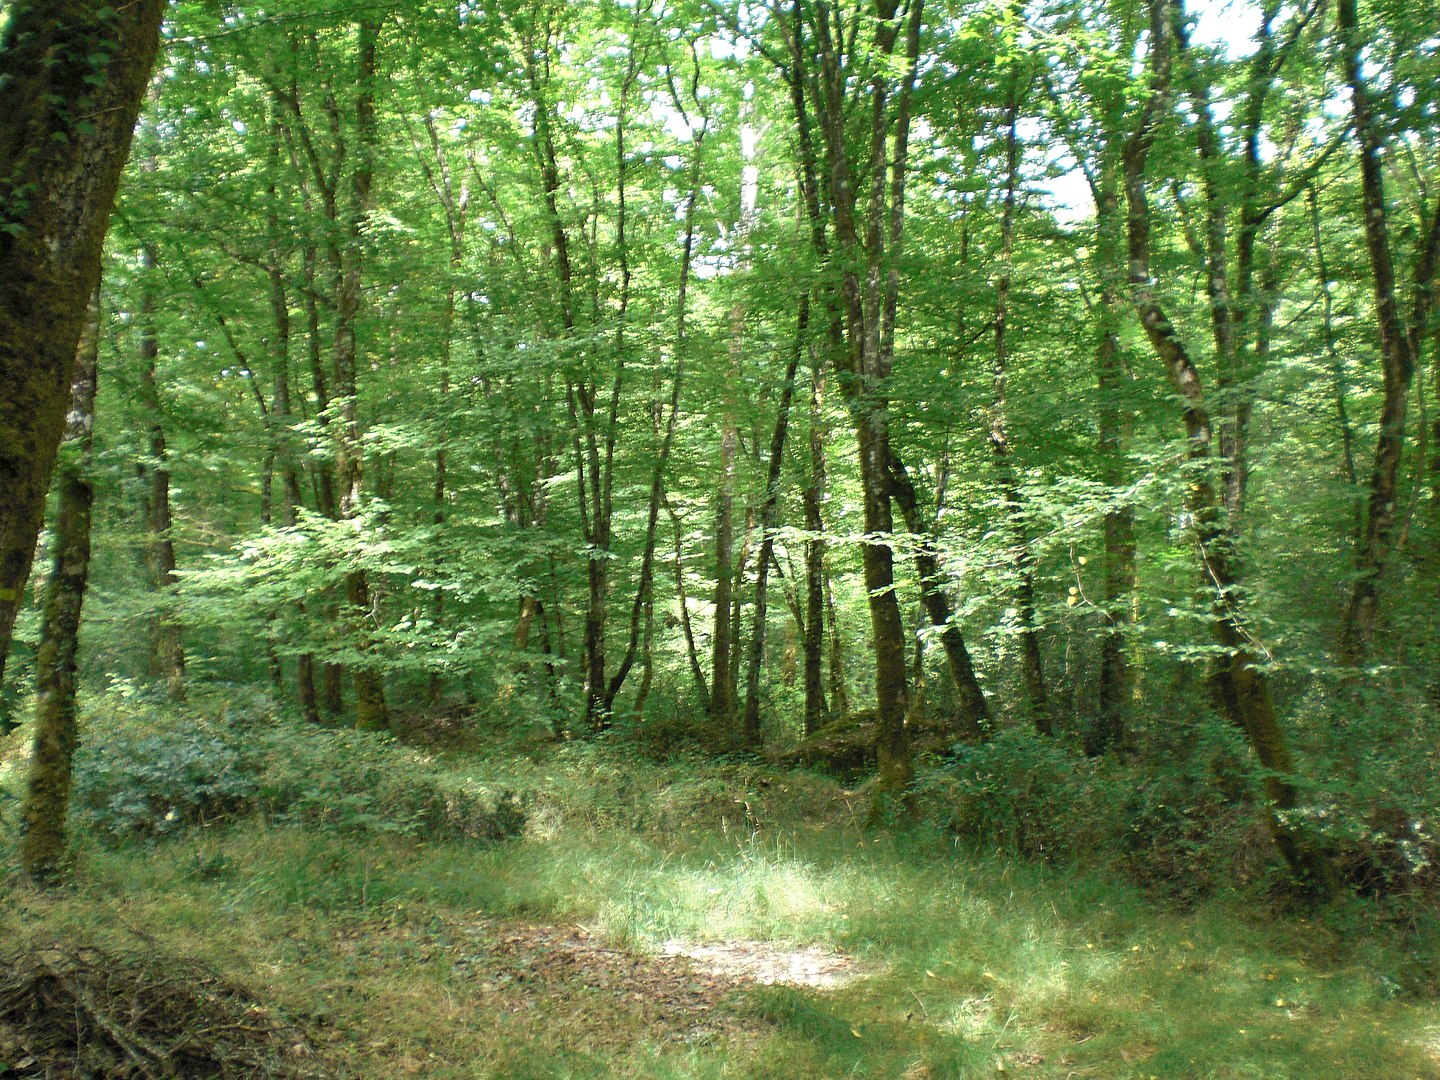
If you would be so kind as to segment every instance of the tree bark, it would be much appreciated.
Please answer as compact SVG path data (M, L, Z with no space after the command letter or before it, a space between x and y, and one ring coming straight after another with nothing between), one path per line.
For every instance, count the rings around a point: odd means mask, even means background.
M984 742L992 733L992 716L969 651L944 588L937 550L921 509L918 494L902 459L892 451L890 463L892 494L916 543L914 560L921 591L922 606L932 626L939 630L942 646L957 695L957 726L961 737L973 742Z
M59 443L88 300L99 284L102 243L159 42L165 0L136 0L118 7L104 0L17 0L0 46L0 387L0 528L0 680L43 517L45 496Z
M692 621L689 610L684 578L683 541L681 522L667 497L663 503L672 524L675 551L674 570L679 615L686 647L687 662L697 691L698 700L706 713L710 713L710 693L701 663Z
M810 298L807 290L800 299L795 338L783 382L775 426L771 441L766 490L760 516L761 542L758 560L752 632L747 660L745 698L742 727L742 740L747 747L758 747L761 743L760 708L760 677L765 645L769 570L774 551L774 535L778 525L778 509L781 469L787 438L796 375L809 332Z
M613 712L614 704L633 664L641 632L642 616L645 622L646 659L644 682L636 704L637 711L641 711L648 695L651 676L649 657L650 628L653 621L653 585L659 512L665 500L665 476L677 429L681 391L685 374L688 345L688 294L695 242L695 211L700 192L701 156L706 129L703 124L694 141L690 191L687 201L684 236L676 305L675 366L663 432L651 478L642 562L635 599L632 605L626 649L605 693L603 708L606 714ZM690 626L685 612L687 632Z
M1105 482L1115 500L1129 477L1123 455L1133 429L1133 410L1124 399L1131 378L1120 346L1121 289L1124 275L1123 226L1119 187L1114 167L1106 161L1097 188L1097 258L1100 283L1098 306L1099 334L1096 361L1099 394L1097 443ZM1095 754L1125 749L1129 714L1134 706L1135 678L1129 656L1135 590L1137 583L1134 509L1127 501L1120 501L1105 511L1103 526L1103 620L1096 727L1086 740L1087 753Z
M993 381L994 400L991 411L988 437L999 474L1000 486L1012 536L1011 557L1017 577L1015 599L1021 651L1021 678L1029 717L1039 735L1053 735L1053 716L1048 697L1036 624L1035 597L1035 559L1024 518L1023 501L1013 462L1008 428L1009 322L1010 290L1019 178L1019 75L1012 72L1007 91L1005 137L1006 176L1001 225L1000 273L995 282Z
M142 295L138 315L141 370L140 396L148 419L147 456L138 470L144 487L144 524L146 564L150 588L159 598L151 630L152 642L151 674L163 681L173 700L184 700L185 657L180 624L173 607L177 565L172 533L173 519L170 497L171 479L158 380L159 335L156 323L159 262L151 246L143 246L140 257ZM147 170L154 171L153 158L145 163Z
M806 529L805 552L806 599L804 607L803 656L805 708L804 713L804 733L812 735L828 722L830 717L824 686L824 657L826 606L824 556L826 547L822 506L824 496L825 464L824 456L825 432L819 397L820 371L812 372L810 408L809 465L801 495Z
M1401 308L1392 253L1383 177L1383 138L1363 69L1364 42L1361 38L1356 0L1338 0L1337 24L1343 46L1345 78L1352 96L1352 126L1359 148L1363 219L1381 349L1383 389L1379 431L1364 524L1357 550L1356 575L1344 618L1340 654L1343 663L1359 666L1369 659L1378 618L1382 580L1394 549L1399 480L1410 391L1433 298L1432 284L1440 251L1440 203L1432 209L1415 269L1413 307L1408 322Z
M358 398L358 324L362 305L363 231L370 211L374 172L374 154L378 136L375 114L379 23L371 17L358 21L355 112L355 163L351 176L350 200L336 265L336 318L333 358L333 389L340 406L335 474L341 519L351 520L359 514L364 497L363 455ZM352 667L352 683L355 695L355 727L361 730L388 731L390 724L382 676L366 657ZM367 624L374 618L374 605L365 568L356 566L346 572L344 580L348 617L356 623L357 651L364 655L372 650Z
M734 583L734 487L739 435L737 426L735 393L740 379L740 354L744 330L743 308L736 306L730 311L731 335L727 353L728 363L721 393L721 438L719 471L715 501L714 534L715 585L713 599L714 610L711 643L711 716L722 722L728 721L735 714L736 702L729 674L731 668L732 614Z
M66 452L57 471L59 498L55 523L54 560L45 594L41 643L36 659L36 704L34 745L26 793L21 810L20 864L23 872L32 883L51 886L61 877L65 850L65 825L71 786L73 756L78 742L76 700L78 637L90 561L93 484L90 478L99 335L99 290L90 301L86 328L79 346L65 436Z
M1212 480L1214 432L1198 371L1160 303L1150 275L1150 220L1145 177L1146 165L1160 120L1170 103L1172 53L1170 36L1173 0L1149 0L1151 90L1137 126L1122 152L1127 214L1127 247L1132 301L1144 331L1184 407L1183 418L1188 447L1189 506L1195 520L1194 535L1206 593L1210 596L1212 632L1223 653L1218 672L1219 699L1232 721L1244 731L1264 770L1270 833L1301 889L1315 896L1329 895L1335 887L1334 872L1318 840L1286 815L1299 806L1294 761L1276 714L1263 666L1268 659L1247 630L1240 611L1239 582L1224 503Z

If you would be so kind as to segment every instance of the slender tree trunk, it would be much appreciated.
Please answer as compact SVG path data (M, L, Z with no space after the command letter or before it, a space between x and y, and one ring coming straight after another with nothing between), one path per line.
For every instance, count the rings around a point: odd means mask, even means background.
M681 391L685 373L688 348L688 293L695 241L695 210L700 192L701 154L706 130L703 125L694 140L690 190L685 217L685 230L676 305L675 366L663 432L651 478L642 562L635 599L632 605L626 649L606 690L603 707L609 715L634 661L644 617L646 648L645 681L637 701L637 711L641 709L648 694L650 677L649 650L650 630L653 623L653 585L659 512L665 500L665 476L677 429Z
M437 528L444 525L447 517L449 451L448 436L454 330L460 274L463 262L470 193L467 183L457 184L433 118L428 112L424 119L431 157L424 166L427 179L443 211L450 245L447 282L442 314L442 341L438 391L440 426L433 458L434 479L432 500L433 510L432 519ZM432 671L429 681L428 696L432 705L439 705L444 685L440 671ZM437 627L443 625L444 597L442 590L436 590L431 606L431 617Z
M852 710L849 697L845 651L834 597L833 584L827 568L822 565L823 589L825 599L826 621L829 632L829 656L828 677L830 697L834 715L841 718L849 716Z
M1146 165L1158 122L1170 102L1172 0L1149 0L1151 93L1123 154L1127 218L1127 242L1131 296L1144 331L1184 407L1183 417L1189 456L1189 505L1196 522L1194 533L1205 589L1211 599L1213 636L1223 652L1218 673L1219 701L1246 735L1264 770L1270 833L1301 888L1315 896L1327 895L1334 890L1334 872L1318 841L1288 814L1299 806L1293 758L1274 709L1264 668L1267 658L1247 629L1240 610L1239 583L1225 507L1211 479L1214 461L1212 424L1198 371L1158 299L1150 275L1150 219L1145 178Z
M902 811L908 810L913 768L908 720L909 694L905 633L895 589L890 471L889 410L885 387L893 361L893 332L899 285L911 92L916 68L923 1L913 0L902 23L897 0L876 0L875 54L893 59L903 29L905 73L897 94L891 67L878 66L865 84L861 102L869 105L868 143L858 169L851 162L852 133L847 122L856 83L849 71L852 44L836 21L837 12L827 4L815 5L809 50L796 34L791 49L798 79L806 68L808 50L819 56L813 88L814 106L824 149L834 220L834 254L842 274L839 309L844 317L847 352L837 359L840 385L849 405L858 443L865 542L862 553L863 575L869 601L876 679L878 780L874 815L883 816L892 800L899 799ZM867 178L869 185L862 213L856 177Z
M804 731L807 736L813 734L831 720L824 687L824 654L826 615L825 572L824 568L825 540L822 507L824 495L825 469L824 453L825 427L820 410L820 371L812 372L810 406L809 464L802 496L806 532L805 549L806 600L804 609L803 656L805 698Z
M1322 329L1333 382L1336 418L1339 430L1342 474L1351 491L1358 492L1359 480L1355 451L1354 427L1349 414L1349 385L1344 362L1336 343L1332 294L1330 276L1320 225L1321 220L1318 193L1312 183L1307 190L1316 270L1322 305ZM1347 534L1359 544L1364 526L1363 507L1357 500Z
M730 698L737 710L731 714L738 717L739 697L739 684L742 652L743 610L746 581L756 526L756 506L747 498L743 537L733 570L731 596L730 641L728 652L729 665L726 673Z
M903 461L892 452L890 466L892 493L909 530L916 541L915 564L920 585L922 606L931 624L940 631L940 638L957 696L957 725L961 736L973 742L983 742L991 735L992 717L969 651L945 591L939 564L939 556L921 511L917 492Z
M140 470L146 487L144 524L146 543L146 563L151 589L162 598L152 628L152 674L164 681L171 697L182 701L185 661L180 624L173 608L177 566L172 533L173 520L170 497L171 480L157 373L159 346L156 292L160 267L153 251L148 245L141 250L142 295L138 317L140 334L141 396L148 418L148 457Z
M1129 478L1123 455L1133 427L1133 411L1125 400L1130 377L1120 344L1121 285L1124 276L1123 223L1118 180L1109 161L1097 187L1098 271L1101 280L1098 310L1099 334L1096 363L1100 398L1098 405L1098 445L1105 482L1115 498ZM1123 501L1106 509L1103 525L1104 560L1103 615L1105 622L1101 644L1097 724L1087 741L1087 751L1093 754L1125 749L1128 717L1134 705L1135 681L1129 655L1133 616L1133 600L1137 583L1134 509Z
M59 495L54 536L54 561L45 594L41 642L36 659L36 708L34 745L27 788L21 811L20 864L26 878L39 885L53 885L61 875L65 850L65 827L71 784L73 754L77 746L76 695L78 636L90 562L93 485L90 477L99 333L99 290L90 300L86 329L79 345L65 439L66 451L57 471Z
M44 514L44 501L59 444L88 300L99 283L102 242L158 46L165 0L139 0L119 6L100 0L30 0L11 6L0 50L0 387L0 530L0 682Z
M379 24L372 16L358 21L357 90L355 101L355 155L347 220L343 223L344 240L336 262L336 323L333 358L333 387L340 409L336 470L340 517L348 520L359 515L364 498L363 457L358 396L358 324L362 307L363 232L370 210L376 140L375 96ZM359 730L387 731L390 724L382 676L367 658L355 664L351 671L355 700L355 725ZM365 569L357 567L347 570L344 580L348 617L356 623L357 651L364 655L373 649L368 626L374 617L374 606Z
M711 716L726 722L735 714L736 702L729 676L731 664L733 592L735 583L734 554L734 486L739 435L737 426L735 393L740 379L740 355L744 329L743 310L738 305L731 310L731 336L728 352L729 360L721 393L721 440L714 523L714 564L715 568L714 611L711 641Z
M303 503L300 476L299 450L296 444L295 421L291 398L291 355L292 325L280 223L280 200L276 183L280 170L280 154L283 132L278 103L272 101L271 160L272 177L267 187L267 227L269 235L269 253L267 269L273 333L269 345L274 367L274 388L270 412L277 445L275 450L282 479L280 521L285 528L294 529L298 523L298 509ZM302 718L308 723L319 724L320 718L315 679L315 656L308 650L296 656L295 675L297 698ZM300 617L305 618L308 602L302 600L298 605Z
M681 521L667 497L663 502L672 524L675 551L674 570L679 615L686 647L687 660L697 692L698 699L705 712L710 713L710 693L699 657L693 625L690 615L685 583L683 561L683 539Z
M1019 482L1011 458L1012 450L1008 433L1009 317L1011 275L1019 177L1019 75L1012 73L1007 92L1006 117L1006 181L1001 224L1000 272L995 285L993 378L994 398L987 435L1000 477L1000 487L1012 538L1011 556L1017 577L1015 600L1021 652L1021 678L1029 717L1038 734L1053 735L1053 719L1043 669L1036 622L1035 599L1035 557L1028 534Z
M770 447L766 490L760 516L761 544L758 558L752 633L746 671L746 690L741 738L747 747L758 747L761 742L760 713L760 678L765 646L769 568L774 556L774 535L778 525L778 505L782 462L786 443L796 376L809 334L810 298L807 290L800 299L795 338L781 391L781 397Z

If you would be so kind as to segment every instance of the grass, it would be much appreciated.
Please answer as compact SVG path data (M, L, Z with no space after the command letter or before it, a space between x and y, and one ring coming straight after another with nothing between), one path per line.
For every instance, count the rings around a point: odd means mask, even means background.
M74 887L47 897L8 883L0 896L0 933L133 944L139 939L210 964L250 987L284 1014L328 1033L327 1048L342 1073L368 1077L904 1078L967 1077L1333 1080L1440 1078L1440 1005L1397 996L1393 970L1406 959L1393 938L1365 927L1362 907L1307 916L1256 906L1253 897L1222 897L1185 912L1166 911L1101 875L960 853L933 834L874 836L857 829L840 789L751 767L648 766L600 748L567 746L522 756L448 757L434 766L476 783L538 792L525 836L508 844L426 843L395 835L337 836L258 822L190 833L149 846L106 847L81 839ZM687 1040L645 1018L623 984L589 986L582 969L572 980L486 996L465 960L469 945L508 923L576 928L637 952L671 938L776 942L844 950L870 974L836 991L754 986L729 994L718 1029ZM538 980L531 957L504 978Z

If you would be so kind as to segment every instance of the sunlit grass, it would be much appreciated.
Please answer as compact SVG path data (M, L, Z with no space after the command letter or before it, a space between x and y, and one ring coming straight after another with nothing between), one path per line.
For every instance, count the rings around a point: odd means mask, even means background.
M664 774L580 755L516 764L509 782L520 788L544 778L565 792L540 806L525 837L502 845L422 844L403 838L344 839L258 823L114 851L82 842L76 887L48 899L8 884L0 927L7 933L157 945L204 960L257 988L292 1015L337 1032L331 1051L358 1076L505 1077L930 1077L1265 1078L1269 1080L1436 1077L1440 1010L1433 1001L1400 1001L1383 967L1394 960L1382 937L1347 937L1342 919L1259 910L1225 898L1186 914L1159 910L1129 889L1083 873L961 854L932 836L867 837L843 819L823 830L783 819L749 831L721 818L733 799L714 778L691 781L690 807L671 791L666 806L686 827L659 829L645 799L664 788ZM580 926L621 946L644 950L670 939L776 942L844 951L863 964L867 976L837 991L753 987L733 1002L747 1034L691 1045L641 1028L592 1047L583 1010L536 1008L524 1014L483 1015L453 960L459 927L493 918ZM482 783L504 782L505 762L490 760L475 772Z

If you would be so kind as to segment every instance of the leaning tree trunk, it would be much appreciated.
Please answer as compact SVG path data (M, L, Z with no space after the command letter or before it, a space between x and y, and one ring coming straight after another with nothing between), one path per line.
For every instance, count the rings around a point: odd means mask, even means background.
M0 50L0 387L0 522L0 678L44 513L44 501L59 442L88 300L98 285L103 239L158 45L165 0L139 0L118 6L105 0L16 0Z
M41 643L36 659L36 706L34 746L27 789L21 811L20 861L23 873L34 883L48 886L60 878L65 848L65 822L69 801L74 751L77 745L76 686L78 635L89 570L93 484L90 477L99 332L99 291L90 300L88 322L79 347L65 437L66 453L57 472L59 495L54 538L54 561L45 594Z
M962 738L975 743L986 741L992 732L992 719L988 703L978 679L972 658L944 588L937 549L920 509L919 497L903 460L892 449L890 463L892 494L916 543L914 559L920 586L922 606L932 626L938 630L957 696L957 727Z
M1268 658L1246 627L1240 606L1241 581L1223 499L1212 481L1215 439L1207 402L1198 371L1176 329L1164 311L1151 278L1150 221L1145 172L1157 125L1170 102L1172 0L1150 0L1150 45L1151 94L1122 155L1127 214L1127 246L1131 298L1142 327L1183 406L1189 474L1188 503L1196 522L1194 532L1205 589L1210 597L1212 634L1223 652L1217 679L1219 701L1231 720L1244 731L1264 771L1270 833L1301 889L1316 897L1328 895L1334 888L1334 872L1320 843L1291 813L1299 804L1294 761L1274 707L1264 666Z

